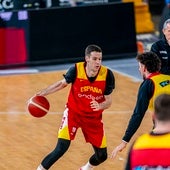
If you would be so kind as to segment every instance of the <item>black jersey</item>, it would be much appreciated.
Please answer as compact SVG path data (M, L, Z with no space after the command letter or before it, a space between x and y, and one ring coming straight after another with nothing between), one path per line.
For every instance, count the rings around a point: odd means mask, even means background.
M165 93L170 94L170 77L169 75L161 74L157 72L149 75L141 84L139 88L136 104L134 111L129 122L129 124L127 129L123 138L124 141L129 142L134 133L136 132L140 125L145 114L148 108L151 111L153 111L153 103L155 98L159 95L163 93ZM154 119L153 122L154 123ZM154 126L154 124L152 125Z
M151 79L147 79L143 81L139 88L139 89L137 97L136 105L128 125L127 129L123 138L122 139L127 142L129 142L131 138L137 130L139 127L148 108L149 103L152 96L154 92L154 85L152 80Z
M167 42L165 38L162 39L154 43L153 44L151 47L151 51L157 54L161 61L161 68L160 72L163 74L167 74L170 75L170 46Z

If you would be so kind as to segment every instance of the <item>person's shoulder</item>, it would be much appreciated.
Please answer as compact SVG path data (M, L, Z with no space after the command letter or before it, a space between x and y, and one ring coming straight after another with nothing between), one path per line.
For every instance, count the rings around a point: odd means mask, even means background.
M141 135L135 140L134 145L135 148L138 148L144 145L144 141L147 141L150 137L151 135L149 133L145 133Z
M114 74L112 70L110 68L106 67L107 69L108 74L112 76L114 76Z
M108 72L112 72L112 70L108 67L106 67L108 71Z
M154 82L152 80L151 77L147 77L149 78L144 79L142 83L143 84L149 84Z
M144 80L143 81L140 86L139 91L139 92L143 93L145 90L147 94L148 92L148 90L153 88L154 87L154 83L152 79L148 78Z
M72 65L68 68L68 72L71 72L76 70L76 65L74 65L76 64Z
M109 71L110 72L112 72L111 68L109 68L109 67L105 65L101 65L101 67L102 67Z
M159 39L159 40L153 43L152 46L159 45L161 45L165 43L165 40L163 39Z

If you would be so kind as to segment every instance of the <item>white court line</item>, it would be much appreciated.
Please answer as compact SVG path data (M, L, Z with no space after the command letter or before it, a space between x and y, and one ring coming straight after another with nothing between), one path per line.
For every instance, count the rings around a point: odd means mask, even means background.
M128 67L137 66L137 64L135 63L123 63L125 64L119 63L121 64L116 63L114 66L114 68L118 67L116 68L124 67L124 68Z
M132 76L123 72L113 69L112 68L113 71L125 76L133 79L134 82L141 82L143 80L138 78L137 78L134 76Z
M24 74L33 73L37 73L40 71L36 69L9 69L7 70L0 70L0 75L7 75L11 74L9 75L14 74Z
M134 112L131 110L124 110L120 111L104 111L103 114L128 114ZM22 112L15 112L17 111L13 112L11 111L9 112L0 112L0 114L7 114L11 115L20 114L29 114L29 112L28 111ZM64 111L63 109L63 112L56 112L58 111L54 112L48 112L48 114L63 114Z

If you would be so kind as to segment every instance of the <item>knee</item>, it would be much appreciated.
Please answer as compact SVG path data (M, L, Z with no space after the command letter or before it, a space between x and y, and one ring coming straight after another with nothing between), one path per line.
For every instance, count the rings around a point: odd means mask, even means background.
M98 155L98 159L99 163L100 163L104 162L107 158L108 157L107 152L102 152L102 153Z
M98 148L96 149L95 150L95 154L91 157L89 161L90 163L91 164L95 166L96 166L102 163L106 160L108 156L107 153L107 149L105 148Z

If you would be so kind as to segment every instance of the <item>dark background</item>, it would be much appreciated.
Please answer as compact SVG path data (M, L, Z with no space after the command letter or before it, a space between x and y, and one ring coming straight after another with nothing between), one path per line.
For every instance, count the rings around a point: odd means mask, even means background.
M13 39L4 39L6 46L3 53L4 61L6 57L10 59L6 60L10 62L12 58L17 58L16 64L14 59L12 61L12 63L8 62L1 63L0 67L6 65L20 64L20 57L14 55L20 55L24 50L23 44L25 44L27 53L25 63L23 63L23 58L21 64L25 64L29 65L34 64L48 64L74 62L81 60L84 55L84 51L87 45L92 44L97 44L103 49L104 59L110 59L126 57L133 57L137 54L134 14L134 8L133 3L109 3L105 4L101 4L70 7L64 7L46 8L22 10L18 10L0 13L0 15L2 22L1 28L5 29L3 37L7 36L7 34L14 34L15 31L24 30L26 42L23 42L23 37L17 33L20 37ZM14 50L11 57L7 50ZM11 17L9 18L3 17L9 15L10 12ZM14 44L18 46L14 48ZM7 52L8 56L5 56Z
M30 40L29 59L30 61L47 60L45 59L52 60L65 61L78 60L84 57L84 51L85 47L89 44L96 44L100 46L103 50L105 58L123 57L127 57L136 54L136 36L134 18L133 3L128 3L122 4L122 3L115 4L98 5L90 6L84 6L72 8L62 8L47 10L29 11L30 32L29 30L30 37L29 42Z

